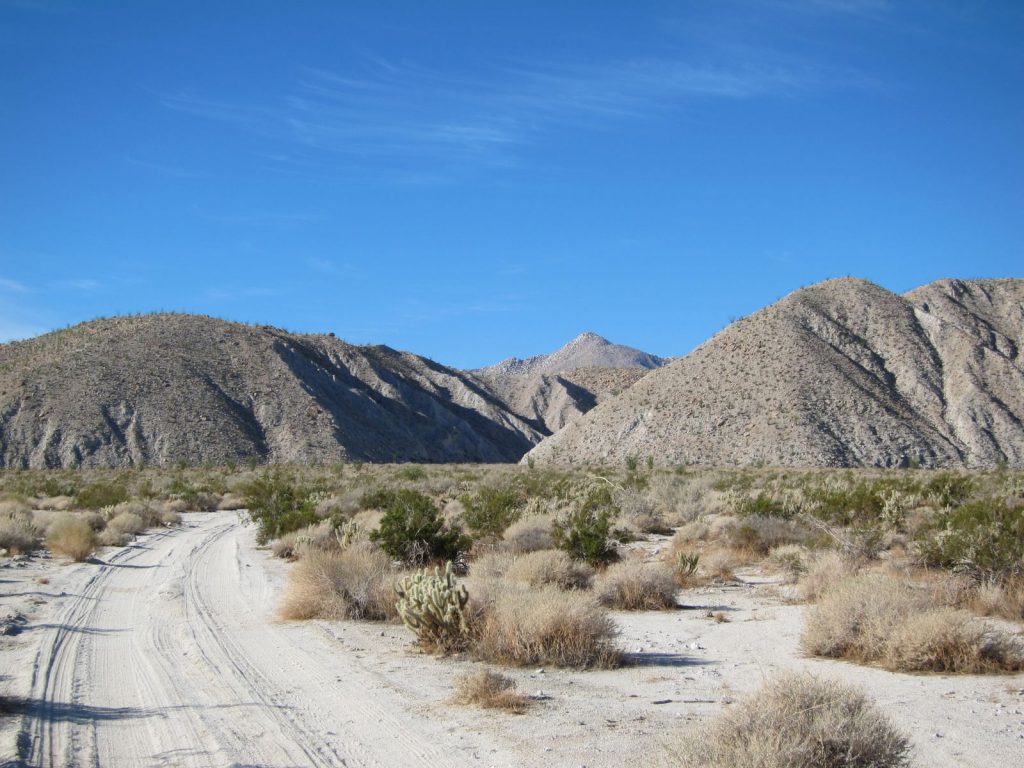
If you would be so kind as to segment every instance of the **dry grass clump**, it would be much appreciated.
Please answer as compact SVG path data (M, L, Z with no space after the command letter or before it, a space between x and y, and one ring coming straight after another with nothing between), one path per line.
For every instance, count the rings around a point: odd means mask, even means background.
M72 508L74 501L73 497L65 495L60 495L56 496L49 496L36 499L33 505L36 510L62 511L67 511Z
M664 564L659 562L647 563L635 560L626 560L611 566L596 579L594 590L598 600L602 605L621 610L652 610L673 609L677 607L675 595L677 589L676 578L672 570Z
M837 682L820 680L808 675L790 674L768 681L760 691L728 709L707 727L684 736L679 751L681 765L704 768L899 768L910 764L910 743L860 691Z
M528 517L524 517L508 526L502 535L503 544L508 551L519 554L550 549L554 546L552 536L552 526L554 518L549 515L534 515Z
M232 492L228 492L222 496L218 502L217 507L217 511L233 511L245 509L247 504L247 500L243 494Z
M928 591L907 584L897 575L876 572L851 578L827 591L807 616L802 637L803 649L810 654L879 664L893 671L978 672L1015 671L1024 668L1024 647L1019 640L1005 632L989 628L965 612L940 605Z
M888 668L903 671L921 671L977 673L1024 670L1024 645L1005 632L993 631L965 611L949 608L940 608L909 617L899 625L887 646L884 662Z
M469 572L474 578L489 579L498 579L503 578L513 563L515 558L511 553L499 551L488 551L473 559L470 565Z
M515 691L516 685L515 681L505 675L489 670L481 669L459 676L455 682L455 694L452 699L455 703L508 711L517 714L525 712L530 700L527 697Z
M859 563L853 559L835 550L826 550L819 553L805 565L805 571L800 575L798 583L798 591L802 599L808 602L814 602L851 576L856 574L859 569Z
M576 592L570 593L551 586L535 589L508 586L495 592L479 618L479 628L474 650L478 658L495 663L514 665L550 664L555 666L584 668L618 666L622 655L613 642L617 630L613 621L591 596Z
M33 524L32 517L29 513L16 511L0 514L0 549L6 550L11 553L26 554L38 548L39 533Z
M77 562L85 561L92 553L96 547L95 533L87 521L81 517L65 512L62 517L54 521L49 527L46 534L46 545L55 554L68 556Z
M628 490L620 494L617 500L620 510L616 524L638 536L646 534L666 534L671 533L672 529L668 527L659 509L652 500L634 490Z
M729 542L735 548L748 551L757 555L766 555L774 549L782 546L802 543L806 537L805 531L791 521L780 518L751 515L742 519L737 526L729 530Z
M291 569L285 593L279 609L282 618L294 620L317 618L346 618L384 620L396 618L394 585L398 575L392 566L391 560L384 552L366 543L357 543L343 550L309 550Z
M985 582L978 586L974 595L972 606L974 610L983 615L999 616L1012 620L1019 621L1024 620L1024 577L1014 577L1000 581Z
M133 512L122 512L112 517L107 523L106 530L109 531L121 532L129 535L136 535L145 531L148 527L147 522L139 515Z
M575 560L562 550L541 550L521 555L514 559L506 569L505 576L508 580L524 583L534 587L552 585L565 590L589 588L593 575L593 569L584 562Z

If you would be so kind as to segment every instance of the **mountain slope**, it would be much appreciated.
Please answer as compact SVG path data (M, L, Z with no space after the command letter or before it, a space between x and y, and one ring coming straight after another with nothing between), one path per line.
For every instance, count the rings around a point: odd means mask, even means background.
M1024 311L1024 280L940 281L900 297L861 279L830 280L795 292L755 314L733 324L680 360L652 372L618 397L600 405L533 449L529 455L537 461L620 462L628 455L653 456L660 463L693 462L727 464L766 463L811 466L897 466L913 461L935 466L990 466L1002 460L1019 467L1024 461L1024 373L1019 352Z
M356 347L330 336L293 334L266 326L252 327L199 316L165 314L95 321L25 341L0 346L0 467L165 465L177 462L221 462L254 456L265 461L515 461L542 435L467 375L419 357L382 347Z
M651 369L662 366L666 361L658 357L630 347L611 343L597 334L587 332L581 334L560 349L552 353L523 359L512 357L497 364L474 371L487 375L515 375L558 374L582 368L626 368L635 367Z

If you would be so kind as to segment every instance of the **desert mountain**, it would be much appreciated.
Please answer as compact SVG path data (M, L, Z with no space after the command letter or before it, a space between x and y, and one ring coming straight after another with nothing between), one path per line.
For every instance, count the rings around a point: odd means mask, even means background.
M509 375L558 374L582 368L630 368L634 367L650 369L662 366L666 361L661 358L627 346L612 343L597 334L587 332L581 334L557 351L523 359L511 357L495 365L480 369L474 372L489 375Z
M649 371L665 364L665 360L637 349L612 343L595 333L583 333L555 352L523 359L512 357L492 366L472 371L473 376L514 412L531 422L545 435L552 434L605 400L621 393Z
M608 398L616 396L647 374L650 369L642 367L620 368L579 368L557 374L538 373L521 375L477 372L473 377L512 411L530 422L545 435L552 434Z
M863 280L844 278L801 289L753 315L733 323L685 357L652 372L620 395L603 403L538 445L529 455L539 461L617 463L629 456L653 456L658 463L768 464L815 466L900 466L914 461L926 466L963 466L1024 465L1024 360L1019 353L1024 339L1024 280L941 280L900 296Z
M164 314L98 320L21 342L0 345L0 467L167 465L178 461L219 462L255 457L263 461L298 462L349 460L445 462L456 461L506 462L518 460L542 435L469 376L420 357L381 346L353 346L328 335L298 335L265 326L254 327L201 316Z

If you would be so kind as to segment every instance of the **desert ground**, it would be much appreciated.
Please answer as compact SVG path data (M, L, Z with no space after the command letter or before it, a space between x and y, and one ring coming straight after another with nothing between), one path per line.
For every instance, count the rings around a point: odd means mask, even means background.
M676 737L708 720L779 671L794 670L856 684L911 738L916 765L1009 766L1024 764L1024 675L905 674L841 661L806 658L798 641L806 607L790 600L784 579L756 567L740 568L732 581L679 590L675 610L612 612L625 662L619 668L586 670L532 666L504 669L530 701L523 715L452 704L454 678L482 664L461 653L439 658L415 647L413 633L399 624L346 620L282 621L276 612L291 565L256 544L255 529L238 510L183 514L180 524L141 535L125 546L99 549L91 560L77 564L47 555L6 559L0 570L0 591L7 633L0 642L5 694L14 700L14 713L2 718L2 759L10 765L197 766L263 765L392 766L402 765L565 766L673 765ZM654 535L629 545L635 557L656 559L670 544L670 537Z

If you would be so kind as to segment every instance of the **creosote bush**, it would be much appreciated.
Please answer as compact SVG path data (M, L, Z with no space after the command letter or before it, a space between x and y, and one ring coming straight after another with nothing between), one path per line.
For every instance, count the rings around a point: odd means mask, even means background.
M470 541L459 528L446 525L433 501L422 493L411 489L380 491L364 501L364 505L384 509L384 514L377 530L371 531L370 538L391 556L410 564L419 564L441 560L453 560L460 552L469 548Z
M910 765L911 744L860 691L837 682L819 680L808 675L790 674L770 681L758 692L729 708L706 728L683 735L678 751L681 765L691 768L900 768Z
M242 489L246 499L249 517L257 526L257 542L264 544L287 533L316 523L315 504L309 491L301 487L287 471L279 468L265 471L252 478Z
M552 537L556 546L570 554L573 558L584 561L593 566L600 565L615 561L618 557L616 545L612 538L612 523L618 513L618 508L614 504L610 490L606 486L591 490L579 505L567 515L555 520L552 529Z
M529 698L515 691L516 683L509 677L490 670L482 669L459 676L455 682L455 694L452 701L460 704L481 706L485 708L500 709L517 714L525 712L529 703Z
M514 489L483 486L474 495L464 494L460 499L464 509L463 518L467 529L474 537L498 539L508 527L518 519L522 508L522 501L519 494Z

